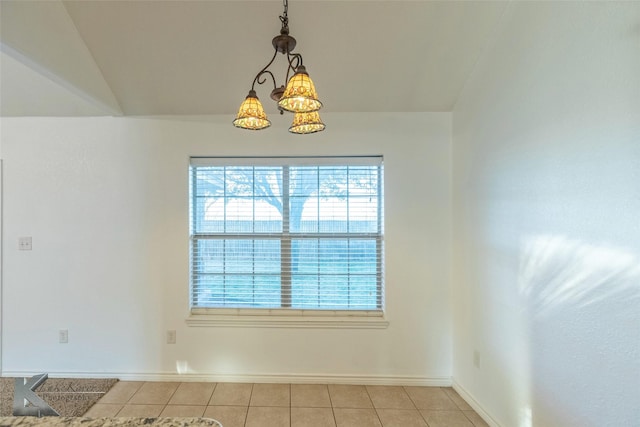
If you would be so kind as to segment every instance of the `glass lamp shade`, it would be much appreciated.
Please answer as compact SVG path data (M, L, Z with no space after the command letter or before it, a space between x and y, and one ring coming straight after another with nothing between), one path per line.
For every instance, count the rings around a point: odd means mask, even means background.
M253 130L260 130L269 127L272 123L268 120L261 103L257 96L255 91L251 90L248 95L242 103L240 107L236 118L233 122L234 126L244 129Z
M316 91L313 83L306 71L305 67L301 65L297 69L295 74L291 77L279 102L279 106L285 110L296 113L310 112L319 110L323 105L318 99Z
M314 112L302 113L295 113L294 116L293 122L289 130L291 133L300 134L306 134L318 132L322 131L326 128L324 124L320 118L318 111L312 111Z

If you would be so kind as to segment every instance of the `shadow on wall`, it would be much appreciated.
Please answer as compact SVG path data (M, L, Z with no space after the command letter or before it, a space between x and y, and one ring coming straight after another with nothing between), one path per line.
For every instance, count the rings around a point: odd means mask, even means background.
M640 406L636 403L640 395L640 257L622 249L600 246L556 236L537 236L525 242L519 277L519 291L525 305L529 342L530 383L528 393L530 400L529 420L523 420L522 426L578 426L635 425L640 417Z

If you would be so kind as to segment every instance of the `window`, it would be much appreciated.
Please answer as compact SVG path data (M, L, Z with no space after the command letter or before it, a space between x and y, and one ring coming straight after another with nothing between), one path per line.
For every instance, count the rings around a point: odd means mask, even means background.
M253 309L383 311L383 169L381 157L321 158L192 158L190 168L190 300L192 312L202 309L245 308Z

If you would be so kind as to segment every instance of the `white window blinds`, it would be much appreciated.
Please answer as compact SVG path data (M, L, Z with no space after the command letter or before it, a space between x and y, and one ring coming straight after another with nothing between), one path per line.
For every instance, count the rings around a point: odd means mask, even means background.
M190 296L192 308L239 308L345 310L382 310L383 298L383 166L381 157L357 157L337 158L323 157L297 158L192 158L190 168Z

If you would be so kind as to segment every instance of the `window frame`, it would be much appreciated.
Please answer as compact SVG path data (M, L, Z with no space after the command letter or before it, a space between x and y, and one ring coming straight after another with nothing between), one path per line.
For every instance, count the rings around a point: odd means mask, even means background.
M389 327L385 315L384 246L384 173L382 156L348 156L262 157L248 157L226 156L224 157L191 157L189 164L189 239L190 246L189 265L189 314L185 322L190 326L207 326L240 327L251 326L268 327L355 328L376 329ZM379 283L376 309L345 309L341 310L285 307L272 308L198 307L193 305L193 270L194 266L193 249L198 239L192 229L195 212L195 195L193 191L195 176L191 167L206 166L247 166L254 167L266 166L345 166L349 167L362 165L378 167L377 193L378 209L377 217L378 229L377 233L366 233L370 236L374 235L377 247L376 273ZM279 241L291 241L297 233L285 232L285 222L287 218L283 215L283 229ZM288 191L283 190L282 205L287 205ZM287 184L283 177L283 189ZM347 238L358 238L357 234ZM247 234L254 237L258 234Z

